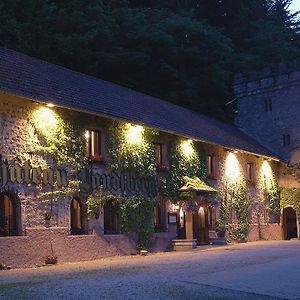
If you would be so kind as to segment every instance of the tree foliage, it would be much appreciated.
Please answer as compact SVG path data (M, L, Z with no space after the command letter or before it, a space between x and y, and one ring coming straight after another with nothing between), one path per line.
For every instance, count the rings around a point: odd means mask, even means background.
M288 8L291 0L179 0L175 1L159 0L92 0L88 1L72 0L61 1L55 0L1 0L0 5L0 45L20 51L39 58L108 80L173 102L200 112L224 119L228 119L225 103L233 97L232 84L233 73L244 72L263 67L267 64L274 65L300 56L299 22L297 15L289 13Z

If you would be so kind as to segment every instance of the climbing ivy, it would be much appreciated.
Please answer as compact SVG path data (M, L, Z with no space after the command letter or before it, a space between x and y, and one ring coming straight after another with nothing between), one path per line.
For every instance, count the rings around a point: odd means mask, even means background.
M147 250L151 247L151 237L154 231L153 218L153 210L157 202L155 199L142 196L133 196L129 197L124 197L120 203L121 217L121 226L124 233L137 233L137 248L140 250L144 249Z
M169 171L166 176L161 179L161 195L166 198L175 201L182 200L186 200L181 198L184 194L179 193L179 189L185 184L184 177L186 176L191 178L196 177L203 180L206 176L206 165L204 161L205 154L202 146L198 143L193 142L192 146L194 151L188 155L185 154L181 146L183 140L178 138L172 142L170 146L168 151L169 161Z
M137 247L139 250L144 249L149 249L151 245L151 237L154 231L153 218L153 209L157 203L157 199L141 196L124 196L116 195L106 192L100 191L100 193L94 193L89 196L87 200L87 210L88 214L97 215L106 203L109 202L118 203L120 208L121 222L121 228L123 233L128 234L133 233L137 235Z
M61 113L59 114L57 110L42 107L31 114L31 122L39 136L40 143L36 145L36 151L41 153L48 157L52 158L58 166L67 165L74 169L79 170L85 162L85 146L83 136L83 131L82 127L76 125L69 119Z
M234 195L233 200L233 207L235 210L238 223L236 227L235 228L235 233L237 237L237 240L241 241L245 241L247 237L249 229L249 220L250 198L245 187L241 184L240 184Z
M145 176L153 176L156 174L155 153L155 146L154 144L155 138L158 134L157 130L146 128L143 129L141 142L135 143L130 143L126 138L126 132L130 124L122 122L114 122L109 126L108 130L107 149L110 159L107 166L112 170L121 171L129 171L138 173Z
M300 218L300 200L299 202L300 196L300 189L294 188L281 188L280 191L280 204L281 208L284 208L289 206L293 207L296 212L298 218Z

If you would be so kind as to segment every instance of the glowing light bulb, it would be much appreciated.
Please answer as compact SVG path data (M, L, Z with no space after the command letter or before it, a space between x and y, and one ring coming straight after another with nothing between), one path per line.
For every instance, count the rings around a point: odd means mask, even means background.
M45 107L41 107L32 113L34 123L37 128L38 129L46 135L51 135L55 134L55 132L58 126L59 120L57 116L54 111L49 108Z
M189 139L190 140L186 140L181 143L181 147L182 151L185 156L192 156L190 155L194 154L195 150L193 146L193 141Z
M144 129L143 127L138 125L134 125L128 124L126 127L126 139L129 144L136 144L141 143L143 139L143 135Z
M225 164L225 173L226 179L234 183L238 181L240 178L240 169L238 160L235 154L233 153L229 153L226 159Z

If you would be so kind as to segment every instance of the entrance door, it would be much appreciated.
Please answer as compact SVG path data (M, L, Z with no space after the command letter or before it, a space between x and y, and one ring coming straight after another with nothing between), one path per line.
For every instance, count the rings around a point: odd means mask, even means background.
M181 207L177 213L177 238L180 239L186 239L186 230L185 217L185 213L182 207Z
M209 244L209 233L208 216L208 212L207 207L205 207L201 206L198 211L193 214L193 237L197 240L197 244L200 245L205 245Z
M15 229L16 229L15 210L12 201L6 194L0 196L0 236L9 236L14 235L16 234Z
M297 221L296 214L295 210L291 207L288 207L283 209L283 225L284 235L284 239L288 240L292 238L297 238Z

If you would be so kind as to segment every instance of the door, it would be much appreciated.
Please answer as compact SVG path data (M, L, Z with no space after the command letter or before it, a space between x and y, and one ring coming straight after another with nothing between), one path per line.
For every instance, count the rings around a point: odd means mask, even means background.
M16 233L16 225L15 210L12 201L6 194L0 196L0 236L8 236L15 235Z
M197 240L197 244L200 245L205 245L209 244L209 232L208 215L208 211L207 206L200 206L199 210L193 214L193 237Z
M288 207L283 209L283 223L284 239L287 240L291 239L292 238L297 238L297 219L295 210L291 207Z

